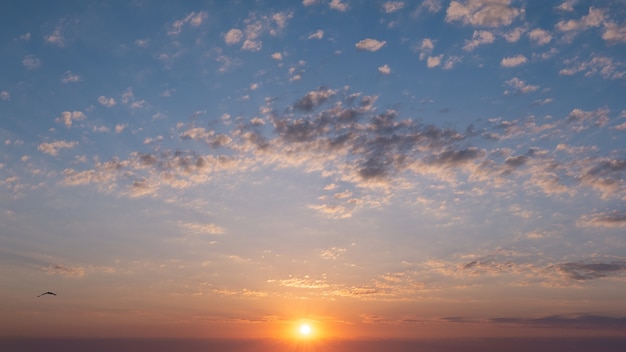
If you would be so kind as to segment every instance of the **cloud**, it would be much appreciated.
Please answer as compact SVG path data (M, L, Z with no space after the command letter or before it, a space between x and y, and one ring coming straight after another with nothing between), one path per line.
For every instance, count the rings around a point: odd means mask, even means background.
M109 98L108 98L104 96L100 96L99 98L98 96L98 103L106 107L112 107L116 105L116 103L115 99L111 97Z
M282 53L278 52L276 52L271 55L272 59L279 61L281 61L283 57Z
M230 29L224 36L224 39L225 43L230 45L240 43L243 38L243 33L240 29L232 28L234 29Z
M197 223L191 223L179 222L179 226L187 230L197 234L219 235L224 234L225 230L221 227L217 225L213 224Z
M615 43L619 42L626 43L626 25L622 25L620 26L613 22L605 24L602 39L610 43Z
M550 42L552 38L551 34L549 32L542 29L537 28L532 30L528 34L530 41L537 45L544 45L550 43Z
M505 84L513 89L513 91L505 90L504 95L519 93L522 94L530 93L535 91L540 87L537 85L532 85L528 84L524 81L516 77L514 77L504 82Z
M555 315L536 318L499 317L490 319L491 322L499 324L507 324L524 325L543 328L590 329L601 329L605 331L608 329L614 329L623 330L626 326L626 317L618 317L591 315ZM576 342L579 346L580 341Z
M620 228L626 227L626 212L622 211L615 211L617 210L609 212L602 212L593 214L589 216L583 216L578 222L579 226L592 227ZM624 169L626 172L626 168L621 168Z
M610 275L618 274L626 272L626 262L620 262L604 263L600 262L598 263L565 263L556 265L556 270L557 270L571 280L582 281L604 278Z
M78 121L83 120L87 118L81 111L75 111L71 112L69 111L65 111L61 113L61 116L55 119L56 122L60 122L64 123L67 128L71 128L73 120L74 121Z
M495 36L491 32L483 30L475 30L472 36L472 40L466 40L463 49L466 51L473 51L477 47L481 45L493 43L495 40Z
M502 59L500 65L503 67L508 67L506 68L515 67L521 65L527 62L528 60L525 56L521 55L517 55L517 56L510 57L506 57Z
M426 58L427 56L431 54L434 49L435 45L435 40L433 40L429 38L424 38L420 43L420 44L414 49L419 52L419 59L422 60Z
M510 6L511 0L469 0L465 1L451 1L446 13L445 21L449 22L460 21L464 24L468 25L484 27L500 27L510 25L514 19L520 16L524 13L523 9L515 8Z
M299 110L308 111L312 111L326 101L337 92L331 89L326 89L320 88L317 90L308 92L304 97L300 99L294 104L294 108Z
M576 32L584 30L590 28L595 27L599 27L604 22L605 18L604 11L601 9L597 9L593 7L589 7L589 13L578 20L559 21L555 26L556 29L563 32Z
M10 93L7 91L0 91L0 101L6 101L10 100Z
M85 268L78 266L71 266L57 265L59 264L53 265L51 264L42 268L46 273L51 274L60 275L73 278L79 278L84 277L85 273Z
M565 0L562 4L556 7L556 9L561 11L570 12L574 11L574 7L573 6L579 1L577 0Z
M72 148L77 145L78 145L78 142L74 141L70 142L64 141L53 141L55 142L47 143L43 143L39 144L38 149L40 151L46 154L54 156L58 155L59 150L62 149L68 148Z
M171 36L178 36L182 31L185 25L189 25L193 27L199 27L208 17L208 12L204 11L199 12L192 12L190 13L182 19L174 21L169 27L167 34Z
M344 12L348 10L348 6L346 3L342 3L341 0L333 0L329 3L329 7L334 10L341 11L339 12Z
M368 38L363 40L362 40L355 44L355 46L358 50L365 51L375 52L382 48L387 43L384 41L380 41L373 39Z
M257 52L255 51L260 51L262 47L262 43L261 41L257 41L246 39L243 44L241 48L243 50Z
M382 66L378 67L378 71L383 74L385 75L389 75L391 72L391 71L390 67L386 64L385 64Z
M30 70L34 70L40 67L41 65L41 60L36 57L37 56L31 55L27 55L23 58L22 63L22 65L28 69Z
M507 42L512 43L516 43L527 30L527 26L521 26L503 34L504 37Z
M317 30L317 31L311 34L306 38L309 39L316 39L320 40L322 39L324 35L324 31L322 30Z
M439 12L442 8L442 0L424 0L416 9L412 14L413 17L418 16L425 11L429 12L430 13L435 13Z
M62 47L65 45L65 39L63 34L62 31L64 27L64 21L61 21L55 28L53 32L51 34L44 36L44 39L47 43Z
M591 77L598 74L605 79L621 79L626 77L626 70L623 69L624 64L620 62L614 62L612 58L592 54L592 56L586 61L580 62L577 58L570 60L565 60L564 62L567 67L559 71L559 75L573 75L580 72L585 72L584 77Z
M66 71L62 79L61 80L62 83L72 83L79 82L81 79L81 77L75 74L74 74L70 71Z
M405 3L401 1L388 1L384 3L383 4L383 9L385 13L392 13L400 10L405 7Z
M427 66L428 68L432 68L436 67L440 65L443 57L443 55L440 55L436 56L429 56L427 59Z

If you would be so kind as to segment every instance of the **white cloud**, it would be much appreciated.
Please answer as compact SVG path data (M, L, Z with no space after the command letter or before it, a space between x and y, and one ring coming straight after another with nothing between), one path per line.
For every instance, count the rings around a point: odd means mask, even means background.
M387 13L392 13L400 10L405 7L405 3L401 1L388 1L384 3L383 4L383 10Z
M142 109L146 107L147 103L144 99L137 101L133 101L131 105L130 106L131 109Z
M429 56L427 59L427 66L428 68L432 68L436 67L440 65L443 57L443 55L440 55L436 56Z
M170 26L170 28L167 33L167 34L171 36L175 36L179 35L182 31L184 26L187 24L191 25L193 27L197 27L201 25L208 17L208 13L206 11L202 11L197 13L195 12L190 12L184 19L174 21Z
M276 52L271 55L272 59L279 61L281 61L283 57L281 53L280 52Z
M198 223L187 223L179 222L179 226L187 230L197 234L221 235L225 232L223 228L217 225L209 223L210 224Z
M329 4L329 6L330 8L341 12L345 12L348 8L348 5L344 3L341 2L341 0L332 0Z
M614 62L611 58L602 56L594 56L586 61L579 63L577 59L571 60L566 60L565 64L569 66L559 71L559 75L572 75L581 72L585 72L585 77L590 77L599 74L605 79L620 79L626 77L626 71L622 70L623 64Z
M235 28L231 29L225 34L224 39L225 43L230 45L238 43L243 39L243 32L239 29Z
M604 25L605 30L601 38L609 42L621 42L626 43L626 25L619 26L615 23L611 22Z
M65 39L62 32L62 24L59 24L51 34L44 37L45 41L48 43L56 45L60 47L64 46Z
M552 38L551 34L549 32L542 29L537 28L530 31L528 35L530 40L535 44L538 45L544 45L550 43L550 42Z
M317 31L308 36L307 39L322 39L324 35L324 31L322 30L317 30Z
M451 69L458 63L461 62L461 57L455 56L451 56L447 58L442 68L446 70Z
M7 91L0 91L0 100L3 101L8 101L10 98L10 93Z
M427 11L430 13L435 13L439 12L442 8L442 0L424 0L416 9L412 14L413 17L417 16L423 12L423 11Z
M380 41L373 39L368 38L363 40L362 40L355 44L356 48L359 50L375 52L382 48L386 43L385 41Z
M570 12L574 11L573 5L577 3L579 1L577 0L566 0L560 5L555 8L558 10L563 11Z
M70 71L66 71L63 78L61 80L62 83L70 83L79 82L81 79L81 77L75 74L74 74Z
M253 51L253 52L261 50L262 46L262 42L260 41L256 41L248 39L246 40L245 40L241 48L242 50Z
M472 40L466 40L465 45L463 48L466 51L473 51L477 47L481 45L493 43L495 40L495 36L491 32L483 30L475 30L473 33Z
M504 34L504 37L507 42L514 43L518 41L525 32L526 32L527 28L526 26L521 26L516 28L511 31Z
M524 81L516 77L514 77L509 80L505 81L505 84L514 89L513 91L505 90L504 94L506 95L510 94L519 93L523 94L530 93L535 91L540 87L537 85L532 85L528 84Z
M55 119L56 122L60 122L64 123L67 128L71 127L73 121L83 120L87 118L81 111L75 111L71 112L69 111L66 111L62 112L61 116Z
M19 39L23 41L29 41L31 37L31 33L29 32L26 33L21 35L20 35Z
M509 25L518 17L524 13L523 9L515 8L510 6L511 0L468 0L466 1L452 1L447 9L446 18L446 22L460 21L465 24L476 26L489 27L499 27Z
M500 65L503 67L514 67L518 66L527 62L528 60L525 56L521 55L517 55L517 56L510 57L506 57L502 59Z
M127 125L128 124L116 124L115 129L115 133L120 133L124 131L126 129Z
M25 68L32 70L36 69L40 67L41 63L40 59L33 55L28 55L23 58L22 63Z
M303 0L302 2L303 6L309 6L313 5L317 3L317 0Z
M38 146L38 150L46 154L54 156L58 155L59 150L61 149L68 148L72 148L78 144L78 142L74 141L70 142L64 141L53 141L55 142L47 143L42 143Z
M138 39L135 41L135 45L136 45L143 48L147 47L149 43L149 39Z
M390 67L386 64L385 65L378 67L378 71L383 74L388 75L392 72L391 71Z
M99 98L98 96L98 103L99 103L104 106L109 107L115 106L116 104L116 103L115 99L111 97L109 98L108 98L104 96L100 96Z
M420 53L419 58L421 60L425 59L427 55L430 55L434 49L435 45L435 40L433 40L429 38L424 38L426 39L423 39L418 47L416 47L416 50Z
M603 23L605 18L604 11L601 9L596 9L590 6L588 15L583 16L581 19L577 20L560 21L554 26L559 30L564 32L573 31L579 31L590 28L595 27L599 27Z

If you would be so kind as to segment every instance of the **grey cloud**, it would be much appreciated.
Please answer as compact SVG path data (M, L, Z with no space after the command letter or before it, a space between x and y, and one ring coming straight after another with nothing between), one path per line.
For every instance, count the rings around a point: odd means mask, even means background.
M626 263L622 262L615 262L611 263L591 263L587 264L581 263L565 263L557 265L556 269L567 276L569 279L582 281L585 280L590 280L607 277L612 274L617 274L626 271Z
M335 90L319 88L317 91L312 91L308 93L294 104L294 108L297 109L309 112L313 110L326 101L335 94Z
M516 317L494 318L489 320L494 323L507 324L529 325L536 327L565 328L609 328L622 329L626 327L626 317L616 317L593 315L577 315L573 316L554 315L538 318L522 318Z

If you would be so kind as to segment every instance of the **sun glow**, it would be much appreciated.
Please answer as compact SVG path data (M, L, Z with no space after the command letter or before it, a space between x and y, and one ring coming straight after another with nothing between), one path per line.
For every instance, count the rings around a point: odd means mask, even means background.
M308 336L311 334L312 330L310 325L306 324L302 324L299 328L300 335L304 336Z

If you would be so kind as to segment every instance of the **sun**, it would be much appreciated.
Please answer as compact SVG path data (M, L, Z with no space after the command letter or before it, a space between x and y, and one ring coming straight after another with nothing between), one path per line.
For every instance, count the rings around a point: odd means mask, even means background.
M299 332L301 336L308 336L312 333L312 329L310 325L306 324L302 324L299 328Z

